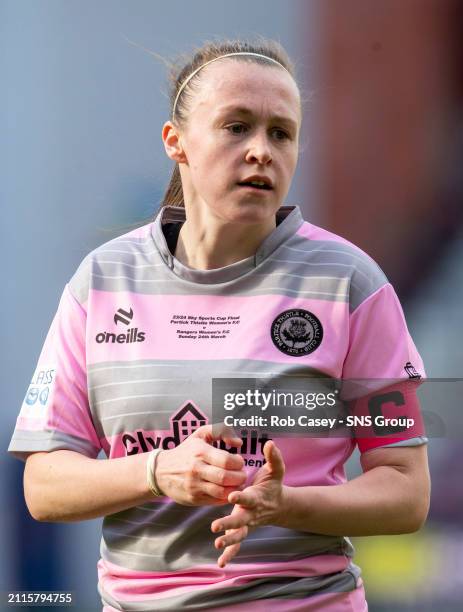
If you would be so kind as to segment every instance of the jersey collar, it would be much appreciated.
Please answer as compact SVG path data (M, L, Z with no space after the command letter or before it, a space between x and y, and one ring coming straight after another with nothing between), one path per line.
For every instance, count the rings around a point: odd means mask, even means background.
M298 206L282 206L277 212L278 225L259 247L254 255L245 259L221 268L210 270L199 270L190 268L184 265L170 253L165 236L162 230L162 226L168 223L182 223L186 220L185 209L181 207L166 206L161 208L152 226L152 237L164 263L179 277L192 282L208 284L213 284L231 281L253 270L267 258L282 244L296 232L304 221Z

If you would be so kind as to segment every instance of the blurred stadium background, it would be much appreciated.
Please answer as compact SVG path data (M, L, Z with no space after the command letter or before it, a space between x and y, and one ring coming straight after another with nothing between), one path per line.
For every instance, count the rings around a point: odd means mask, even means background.
M308 219L344 236L368 251L386 272L402 300L410 329L432 378L462 377L463 231L463 4L457 0L291 0L180 1L78 0L0 0L1 135L0 162L2 211L1 246L4 265L2 311L2 382L1 441L6 451L15 419L63 286L87 251L155 213L171 167L160 145L160 126L167 115L166 82L163 64L142 48L169 58L209 38L261 34L279 39L296 60L306 101L303 146L298 173L287 202L299 203ZM429 449L434 491L428 523L420 532L408 536L356 538L357 562L363 569L371 612L455 612L463 606L463 491L459 462L463 460L463 440L447 437L432 440ZM1 539L0 590L72 590L77 598L76 610L98 610L96 583L100 520L74 524L38 524L29 517L22 496L22 464L3 454L0 467ZM347 469L353 477L359 470L356 456Z

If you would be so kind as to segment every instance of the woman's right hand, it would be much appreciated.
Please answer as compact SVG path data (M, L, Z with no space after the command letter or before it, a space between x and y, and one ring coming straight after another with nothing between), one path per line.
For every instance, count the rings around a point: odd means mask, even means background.
M223 426L220 430L218 425L204 425L196 430L177 447L169 450L162 450L157 457L155 476L158 486L162 493L180 504L190 506L228 504L227 498L229 494L243 486L247 477L244 467L245 463L242 456L212 446L212 442L221 439L228 445L239 448L243 441Z

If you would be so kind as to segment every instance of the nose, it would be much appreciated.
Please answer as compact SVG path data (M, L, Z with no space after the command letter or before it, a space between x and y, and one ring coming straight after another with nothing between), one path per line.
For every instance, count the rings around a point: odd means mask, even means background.
M271 162L272 158L272 153L270 144L266 133L259 133L254 134L252 138L248 141L249 143L248 149L246 153L246 161L249 163L257 163L261 165L265 165Z

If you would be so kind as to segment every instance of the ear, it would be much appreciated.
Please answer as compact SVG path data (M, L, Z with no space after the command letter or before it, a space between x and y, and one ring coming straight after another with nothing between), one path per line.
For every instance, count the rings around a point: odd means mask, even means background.
M181 137L178 129L170 120L164 123L162 130L162 138L167 156L174 161L178 163L185 163L187 160L182 144Z

